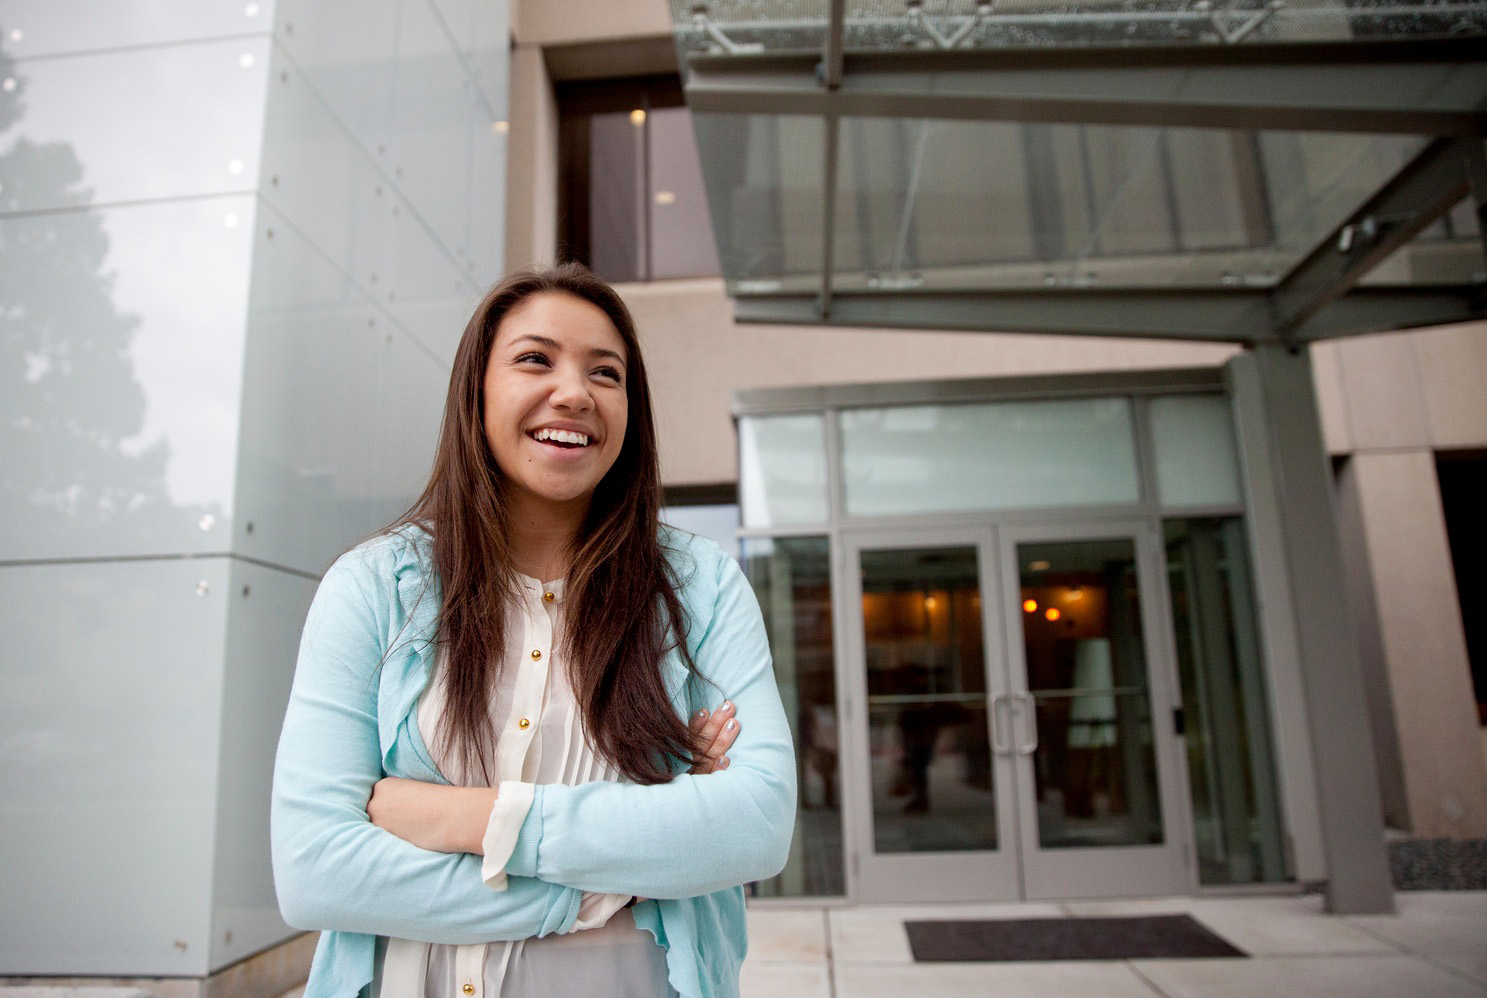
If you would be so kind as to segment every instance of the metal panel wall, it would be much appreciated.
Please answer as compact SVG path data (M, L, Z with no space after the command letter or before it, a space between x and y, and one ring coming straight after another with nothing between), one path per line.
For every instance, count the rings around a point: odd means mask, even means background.
M509 4L463 0L262 0L128 0L103 7L80 0L14 0L0 11L0 531L0 712L10 749L0 797L0 844L12 872L0 925L0 975L203 976L293 934L277 915L268 860L268 789L299 629L318 574L338 553L400 512L426 476L454 347L478 293L502 271Z

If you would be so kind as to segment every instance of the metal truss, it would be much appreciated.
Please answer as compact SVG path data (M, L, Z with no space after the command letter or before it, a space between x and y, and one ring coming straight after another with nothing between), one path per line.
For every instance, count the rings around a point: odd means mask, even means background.
M1033 49L840 53L828 39L826 58L817 52L690 57L685 90L693 112L929 118L1248 129L1306 130L1476 136L1487 132L1487 41L1476 37L1409 41ZM840 64L836 87L825 70Z

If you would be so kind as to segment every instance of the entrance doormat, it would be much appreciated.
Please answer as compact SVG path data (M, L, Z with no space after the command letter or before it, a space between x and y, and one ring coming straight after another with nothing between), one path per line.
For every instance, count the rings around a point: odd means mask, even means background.
M914 959L921 962L1047 961L1171 958L1239 957L1248 956L1186 914L1160 916L954 921L917 921L905 923Z

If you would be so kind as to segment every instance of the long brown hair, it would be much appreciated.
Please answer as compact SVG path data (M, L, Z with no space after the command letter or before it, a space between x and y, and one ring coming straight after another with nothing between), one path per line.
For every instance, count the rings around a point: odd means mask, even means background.
M663 553L657 535L661 495L658 452L647 379L631 314L614 290L578 263L566 263L550 269L528 269L511 274L486 293L465 329L454 363L430 482L411 508L391 529L411 523L432 532L432 567L442 586L438 639L442 648L447 707L437 738L462 761L465 773L489 775L495 740L488 709L505 648L506 602L518 589L512 562L511 529L505 479L489 448L483 426L485 374L500 322L519 305L536 294L566 294L593 304L607 315L625 344L628 424L620 454L596 489L572 551L564 596L567 625L560 639L569 678L592 747L636 784L669 782L672 759L693 763L686 725L672 706L660 666L663 655L675 646L691 679L699 674L686 646L678 580Z

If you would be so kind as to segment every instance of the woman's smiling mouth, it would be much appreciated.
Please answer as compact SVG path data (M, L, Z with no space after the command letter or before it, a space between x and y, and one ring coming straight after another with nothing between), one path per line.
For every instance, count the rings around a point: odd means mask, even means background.
M587 447L590 443L589 435L576 431L547 428L542 428L529 432L529 436L537 442L552 444L563 447Z

